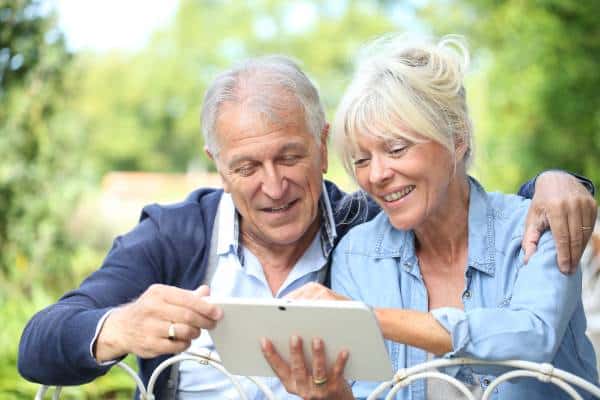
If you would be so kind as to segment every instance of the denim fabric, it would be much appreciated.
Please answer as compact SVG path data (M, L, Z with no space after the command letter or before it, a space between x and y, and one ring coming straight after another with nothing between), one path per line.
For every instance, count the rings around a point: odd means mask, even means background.
M521 244L529 201L518 196L485 192L478 182L471 178L468 218L468 262L465 267L463 299L464 309L446 308L431 310L432 314L451 335L454 349L444 357L468 357L495 360L518 359L549 363L597 384L596 361L592 345L585 335L586 322L581 299L581 271L569 276L560 273L557 266L554 241L550 233L543 234L534 257L524 266ZM393 228L385 214L381 213L371 221L356 227L343 237L333 255L332 272L332 289L374 307L401 308L428 311L428 297L415 252L415 239L412 231L401 231ZM554 399L569 398L558 387L527 378L500 384L494 394L493 399ZM427 361L426 351L406 345L385 341L395 370ZM445 371L466 382L472 381L474 374L484 375L483 386L504 370L497 367L463 367ZM404 400L425 399L425 382L421 380L400 391L396 398ZM377 386L374 382L354 382L353 390L357 398L365 398Z

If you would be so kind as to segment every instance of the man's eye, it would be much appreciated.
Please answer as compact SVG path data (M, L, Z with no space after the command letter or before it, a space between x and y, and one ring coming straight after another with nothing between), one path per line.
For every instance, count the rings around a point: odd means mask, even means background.
M244 166L237 168L233 171L237 174L241 176L246 177L252 175L254 171L254 168L250 166Z
M296 163L297 163L300 158L300 156L296 155L288 155L281 157L281 162L286 165L292 165Z

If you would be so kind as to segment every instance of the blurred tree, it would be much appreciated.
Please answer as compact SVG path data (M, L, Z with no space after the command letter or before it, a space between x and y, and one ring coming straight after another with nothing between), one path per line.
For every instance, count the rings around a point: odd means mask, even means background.
M581 173L600 183L600 59L600 25L598 21L600 2L589 0L540 0L532 2L513 0L500 1L482 0L451 1L431 3L423 10L438 33L465 32L478 49L478 66L483 74L477 78L474 89L477 101L470 103L479 111L478 132L479 146L484 152L477 157L478 172L487 180L504 189L512 189L519 182L544 168L558 167Z
M63 79L62 69L71 59L64 46L62 35L55 28L53 16L47 12L43 1L27 0L0 0L0 155L0 266L0 302L8 294L30 289L34 283L51 288L61 282L68 281L68 251L72 248L64 232L66 213L72 210L73 201L78 191L77 176L81 173L77 149L80 145L73 119L62 111L64 100L69 90Z
M397 28L382 8L371 1L338 2L338 6L318 1L288 2L268 0L247 2L211 1L183 1L172 24L154 36L147 48L137 53L85 54L74 67L83 72L84 86L77 102L78 113L83 119L90 140L88 151L101 171L116 169L128 170L185 171L191 168L212 168L212 164L204 157L199 122L199 112L205 87L218 72L247 57L272 53L291 55L301 62L320 86L327 109L333 110L350 75L351 59L359 45L371 37Z

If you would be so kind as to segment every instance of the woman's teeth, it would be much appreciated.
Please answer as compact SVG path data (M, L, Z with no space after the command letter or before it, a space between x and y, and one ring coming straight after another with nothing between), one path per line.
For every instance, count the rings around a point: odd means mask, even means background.
M390 202L398 200L404 197L415 189L415 185L411 185L397 192L391 193L387 195L383 196L383 197L386 202Z

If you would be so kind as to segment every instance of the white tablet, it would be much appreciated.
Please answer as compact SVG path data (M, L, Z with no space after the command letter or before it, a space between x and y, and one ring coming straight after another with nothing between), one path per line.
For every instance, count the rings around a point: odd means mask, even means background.
M271 340L282 357L289 362L289 338L294 335L302 337L307 366L310 370L312 357L311 346L312 338L319 337L324 340L327 364L332 365L341 350L348 349L350 356L345 368L345 378L355 380L379 381L388 380L393 377L393 370L376 317L364 303L353 301L312 301L304 300L223 298L207 297L208 301L221 307L224 313L223 319L209 332L225 368L232 374L248 376L275 376L261 351L260 340L265 337Z

